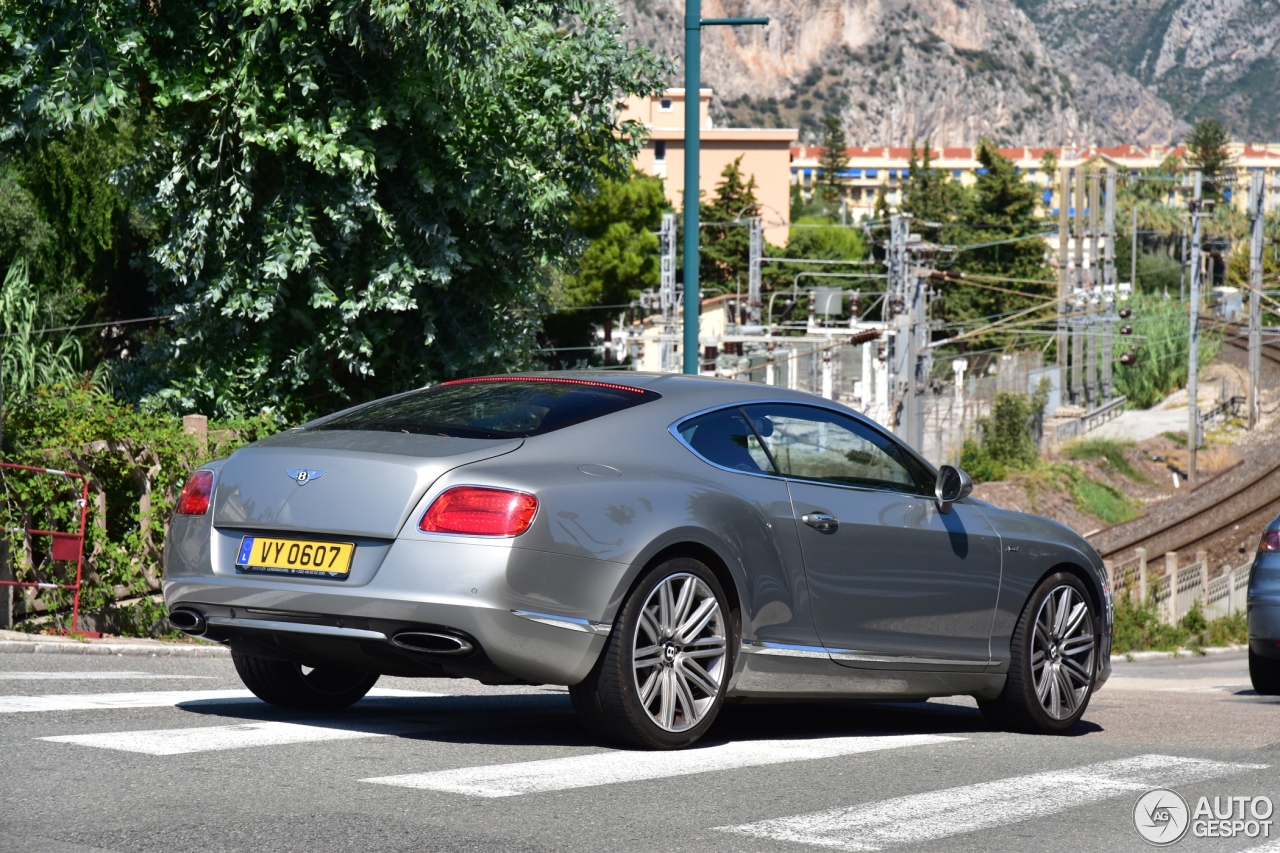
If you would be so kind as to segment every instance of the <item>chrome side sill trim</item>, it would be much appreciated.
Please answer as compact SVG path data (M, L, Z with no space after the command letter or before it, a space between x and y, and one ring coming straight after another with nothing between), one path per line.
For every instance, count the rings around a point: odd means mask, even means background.
M996 665L999 661L983 660L955 659L940 659L906 656L878 654L867 652L848 650L831 650L830 655L833 660L851 662L893 664L950 666L971 667L984 667Z
M331 626L289 622L223 617L207 617L206 624L211 627L219 626L305 634L313 634L360 639L387 641L387 636L380 632L360 629L342 628Z
M823 647L796 645L759 641L755 642L744 640L741 651L748 654L819 659L830 659L830 653Z
M606 636L611 632L612 624L583 619L521 610L511 610L512 614L528 620L552 626L580 632Z

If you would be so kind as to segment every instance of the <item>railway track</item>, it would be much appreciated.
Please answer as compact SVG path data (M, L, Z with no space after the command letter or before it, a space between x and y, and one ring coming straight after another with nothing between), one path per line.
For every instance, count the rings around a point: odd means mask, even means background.
M1229 323L1220 325L1215 324L1216 328L1225 332L1224 343L1237 349L1247 352L1248 348L1248 327L1240 324ZM1274 334L1264 334L1263 344L1260 350L1261 357L1280 366L1280 343L1275 340Z
M1269 457L1257 456L1238 464L1207 481L1181 498L1153 506L1148 515L1098 532L1089 538L1107 561L1128 559L1136 548L1145 548L1152 559L1166 552L1211 549L1233 533L1236 542L1261 530L1280 512L1280 451L1274 451ZM1248 351L1248 328L1242 324L1213 322L1206 319L1201 322L1224 333L1224 344L1243 351ZM1264 360L1280 366L1280 339L1272 332L1264 338L1260 354Z
M1274 363L1280 366L1280 348L1275 344L1264 344L1260 350L1260 357ZM1248 345L1247 340L1232 336L1223 339L1225 344L1239 350L1246 352L1248 351Z
M1151 557L1170 551L1194 550L1211 544L1213 540L1238 528L1245 531L1262 528L1280 512L1280 460L1273 459L1255 472L1256 465L1245 462L1203 484L1177 503L1182 511L1155 517L1147 516L1101 531L1092 538L1102 557L1108 560L1129 557L1135 548L1144 547Z

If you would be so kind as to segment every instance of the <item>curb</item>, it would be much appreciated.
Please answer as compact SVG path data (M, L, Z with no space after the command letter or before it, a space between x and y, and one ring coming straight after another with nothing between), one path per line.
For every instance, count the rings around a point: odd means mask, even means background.
M1207 656L1232 652L1247 651L1249 646L1234 644L1229 646L1219 647L1205 647L1198 650L1180 648L1175 651L1142 651L1123 654L1112 654L1111 659L1112 663L1136 662L1161 659Z
M221 646L186 646L162 644L122 643L98 643L70 641L26 641L0 640L0 654L9 653L115 656L192 658L230 658L230 650Z

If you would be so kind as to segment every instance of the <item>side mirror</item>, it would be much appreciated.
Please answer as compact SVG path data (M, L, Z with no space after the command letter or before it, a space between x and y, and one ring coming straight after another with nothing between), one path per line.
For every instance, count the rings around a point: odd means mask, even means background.
M969 476L959 468L949 465L943 465L939 469L935 487L935 495L938 501L940 511L945 514L950 512L952 504L966 497L972 492L973 484Z

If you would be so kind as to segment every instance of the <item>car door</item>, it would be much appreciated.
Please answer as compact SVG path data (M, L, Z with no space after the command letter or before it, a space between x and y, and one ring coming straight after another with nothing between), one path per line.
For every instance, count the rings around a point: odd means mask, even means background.
M1000 586L1001 560L999 537L976 506L957 503L944 515L932 497L928 468L888 435L852 417L819 407L789 404L761 404L744 408L788 486L796 519L818 636L837 661L853 666L958 669L986 666L990 658L990 633Z
M701 526L714 533L739 556L747 576L742 605L742 636L752 638L752 652L763 648L822 655L810 608L808 586L788 488L739 407L726 407L690 417L673 428L673 434L704 462L719 470L714 473L720 489L691 497L691 513Z

